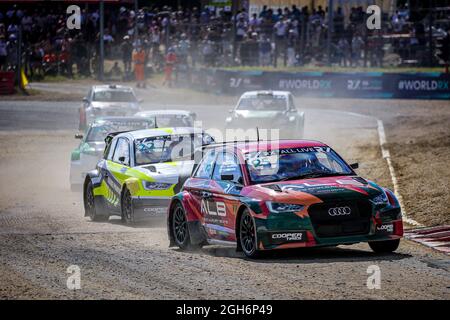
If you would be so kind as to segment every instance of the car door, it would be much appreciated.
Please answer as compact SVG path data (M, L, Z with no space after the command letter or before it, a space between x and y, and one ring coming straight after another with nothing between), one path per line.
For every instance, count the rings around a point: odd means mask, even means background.
M217 153L216 149L211 149L206 151L206 152L191 178L187 180L183 187L191 196L185 205L189 205L188 211L196 215L202 224L204 226L208 221L207 213L202 205L211 193L209 190L216 157Z
M243 178L240 166L236 155L230 151L224 151L219 153L216 160L211 183L209 189L209 194L205 194L203 201L204 210L208 216L208 228L211 238L219 240L232 241L236 240L235 230L236 216L240 201L240 195L243 185Z
M112 197L110 197L109 201L111 206L120 211L120 196L123 184L125 180L129 177L128 170L130 167L130 143L129 139L125 137L120 137L117 141L115 148L114 153L111 160L107 160L106 166L106 170L104 174L104 178Z

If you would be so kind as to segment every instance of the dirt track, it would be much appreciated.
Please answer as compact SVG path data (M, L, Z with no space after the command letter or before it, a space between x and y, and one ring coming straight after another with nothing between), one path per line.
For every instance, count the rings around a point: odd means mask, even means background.
M0 105L0 178L2 182L0 193L0 298L93 298L167 299L171 298L290 299L360 298L365 299L410 299L414 298L450 299L450 265L448 257L404 240L397 253L390 255L374 255L365 244L325 249L280 252L257 261L249 261L231 248L207 247L198 252L188 253L169 248L163 220L136 226L124 226L114 219L106 223L94 223L83 217L80 194L70 192L68 186L69 153L78 142L72 138L76 128L76 103L2 101ZM309 99L298 102L308 105L306 135L329 143L349 161L358 160L361 165L360 174L389 187L391 183L386 164L380 155L376 126L373 119L342 113L343 102ZM204 107L210 102L200 94L196 101L192 96L187 100L207 126L220 126L229 107L216 105ZM82 290L71 291L66 288L67 267L74 264L81 267ZM367 267L371 265L378 265L381 269L382 281L380 290L370 290L366 288ZM183 92L162 101L163 93L145 97L149 108L158 103L178 103ZM384 101L376 115L388 120L386 108L399 102ZM362 107L361 113L368 111L371 102ZM397 112L403 114L405 107L401 102ZM222 104L230 103L230 99L223 99ZM404 193L408 205L410 198ZM330 108L342 110L323 111Z

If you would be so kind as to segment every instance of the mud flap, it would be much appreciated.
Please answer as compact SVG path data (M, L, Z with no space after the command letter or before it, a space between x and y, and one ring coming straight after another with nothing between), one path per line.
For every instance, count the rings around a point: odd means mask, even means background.
M207 239L206 234L203 227L200 222L201 221L188 221L188 226L190 237L191 244L195 245L204 243Z
M109 213L107 209L106 208L106 201L104 197L102 196L95 196L94 199L96 212L98 215L105 216L109 216Z

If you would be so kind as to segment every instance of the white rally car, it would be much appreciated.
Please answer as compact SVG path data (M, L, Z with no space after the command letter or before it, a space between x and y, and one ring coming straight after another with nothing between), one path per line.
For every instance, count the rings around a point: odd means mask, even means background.
M194 127L194 122L196 119L196 114L193 112L184 110L172 109L161 109L159 110L152 110L142 111L135 114L135 116L151 119L156 121L158 127Z
M84 180L86 173L94 168L103 155L105 144L105 139L108 134L112 132L135 130L150 128L155 128L154 121L155 120L138 117L103 117L97 119L89 125L84 134L76 134L75 138L81 140L79 145L71 152L70 173L70 182L71 190L76 191L80 191L82 190L81 186Z
M291 92L285 91L251 91L243 93L234 109L230 110L230 114L226 119L226 127L230 129L241 129L245 130L249 128L270 129L279 129L279 138L290 139L298 139L303 138L304 132L304 125L305 117L304 112L299 111L294 104L294 98Z
M138 100L132 88L130 87L119 85L94 85L89 91L87 95L83 99L83 103L79 111L79 129L83 130L98 117L113 116L131 116L140 111L141 111L140 103L143 100Z
M203 146L213 143L214 139L209 135L199 129L190 127L185 128L180 127L176 128L159 128L109 134L105 140L106 144L104 156L97 164L95 169L87 173L83 186L85 214L95 221L106 220L113 215L118 215L122 217L122 221L127 223L155 216L166 212L168 203L173 195L179 192L183 185L185 180L189 177L196 162L201 160L197 156Z

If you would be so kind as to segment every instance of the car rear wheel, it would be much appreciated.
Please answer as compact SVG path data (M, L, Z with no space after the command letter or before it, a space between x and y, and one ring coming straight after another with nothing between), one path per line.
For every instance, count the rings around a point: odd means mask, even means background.
M189 249L191 246L190 241L190 237L187 223L187 219L182 205L178 203L174 207L172 218L172 232L174 240L176 244L180 249L185 250Z
M85 192L84 203L86 213L87 217L88 215L92 221L104 221L108 220L108 216L100 215L98 213L97 209L95 205L95 198L94 196L92 183L93 182L89 181L86 186Z
M243 213L240 220L239 234L240 242L243 251L246 256L250 258L256 258L259 254L257 249L256 236L256 229L255 225L254 220L247 208Z
M369 245L372 250L376 253L389 253L393 252L398 248L400 243L400 239L394 239L396 240L377 241L369 242Z
M123 192L121 202L121 208L122 212L121 213L122 222L125 223L130 223L134 222L134 215L132 201L131 195L130 191L127 189Z

